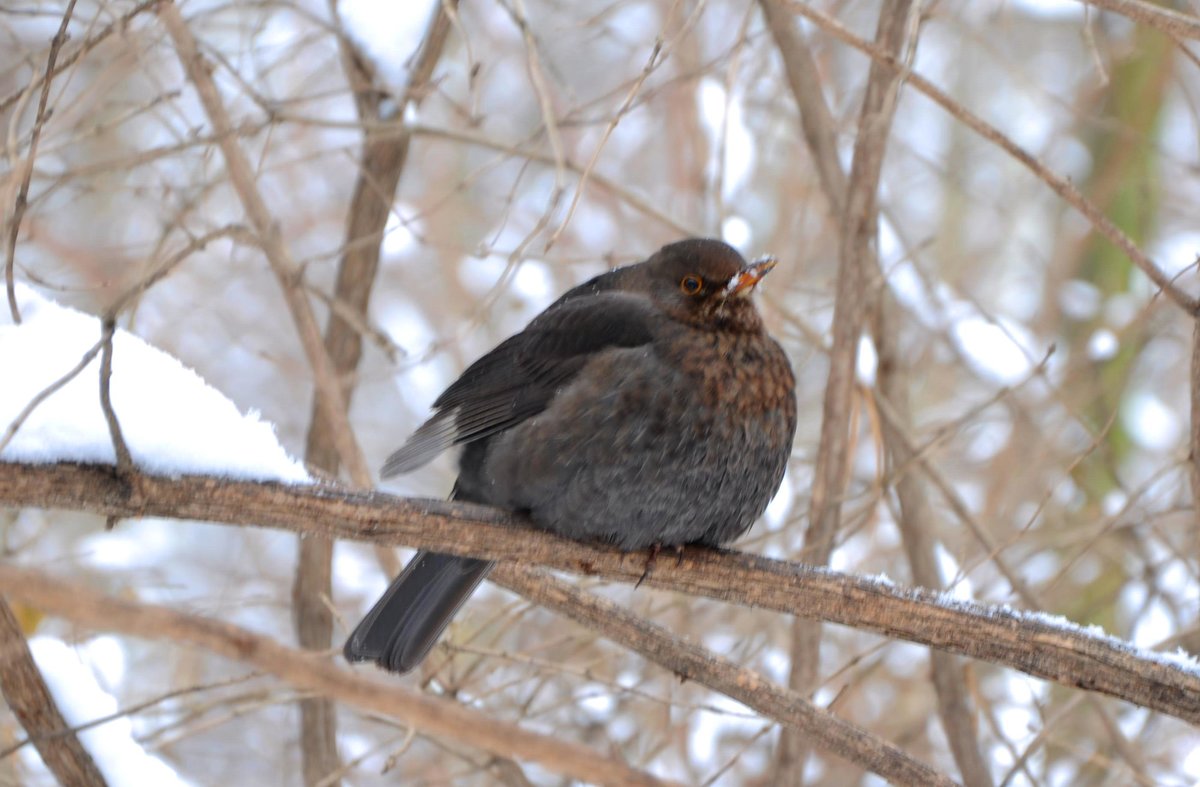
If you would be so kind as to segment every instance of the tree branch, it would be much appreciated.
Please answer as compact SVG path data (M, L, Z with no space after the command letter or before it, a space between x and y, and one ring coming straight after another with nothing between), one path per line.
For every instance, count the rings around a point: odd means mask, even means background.
M60 50L68 38L67 31L77 0L69 0L63 14L59 28L52 39L40 93L34 124L31 131L27 155L19 161L14 173L19 179L19 185L6 230L5 285L8 304L14 324L21 324L21 316L15 294L15 260L16 246L23 218L28 205L28 195L41 134L50 115L48 100L56 63Z
M783 60L785 73L800 112L801 126L808 149L815 162L825 196L835 215L840 215L845 199L846 177L838 161L835 128L824 99L816 64L804 38L797 32L778 0L761 0L765 18ZM956 659L949 654L933 651L931 655L931 673L938 699L943 728L966 784L985 785L991 781L980 754L965 684ZM932 546L926 534L931 512L925 491L910 473L900 477L897 484L901 512L900 523L914 579L924 587L939 587L936 570L929 571L933 558ZM899 328L891 321L892 302L885 288L875 302L875 342L879 358L879 384L883 395L895 402L898 410L908 413L907 394L901 368L894 357L893 332ZM912 452L903 454L889 441L888 447L892 465L899 467L906 464ZM867 265L874 271L880 270L873 248Z
M659 561L643 582L647 585L854 627L1013 668L1040 678L1112 696L1200 724L1200 673L1133 647L1122 641L1010 609L947 598L931 590L898 588L874 580L733 551L692 547L684 549L679 560ZM644 578L646 552L624 553L611 548L574 542L525 526L522 519L497 509L459 502L401 498L379 492L356 492L333 486L303 486L235 481L201 476L166 478L137 474L118 476L112 467L74 464L36 465L0 463L0 504L22 507L60 508L124 517L153 516L275 528L312 535L426 549L458 555L538 565L633 583Z
M350 471L351 477L370 478L370 471L355 440L348 421L346 404L331 360L324 347L321 332L300 280L301 273L282 238L279 226L258 189L250 162L240 146L231 121L212 76L211 66L200 53L198 43L180 14L175 3L167 1L158 6L157 13L173 42L183 69L192 82L212 126L223 155L231 184L240 201L280 287L312 371L314 385L324 408L322 415L335 427L330 431L341 461Z
M8 602L0 597L0 688L6 701L49 770L61 784L102 787L107 783L92 758L61 714L34 661L21 627Z
M836 129L825 101L817 66L805 39L796 29L779 0L760 0L765 19L783 61L785 74L800 113L801 127L810 156L814 159L822 188L835 216L840 214L845 200L846 178L837 156ZM966 785L986 785L992 783L979 747L965 682L956 657L936 651L931 653L931 677L938 697L942 726ZM925 489L910 472L896 480L901 513L899 521L914 580L923 587L940 587L929 532L932 513ZM896 348L894 337L899 328L894 301L887 288L882 288L875 302L874 341L879 359L877 377L881 395L893 402L898 412L908 419L907 377ZM912 450L896 444L888 430L884 434L892 467L903 467L917 454ZM873 249L867 264L873 272L881 269Z

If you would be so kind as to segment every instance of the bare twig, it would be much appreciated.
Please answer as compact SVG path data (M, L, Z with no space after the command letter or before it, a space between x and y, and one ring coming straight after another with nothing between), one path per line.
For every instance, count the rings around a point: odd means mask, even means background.
M4 114L21 100L26 92L43 86L47 79L51 80L73 65L81 58L112 36L128 29L130 23L134 18L158 5L162 0L148 0L132 7L126 12L84 40L68 54L57 59L54 68L41 75L30 85L0 100L0 115Z
M67 735L73 735L108 723L114 720L131 716L168 701L180 697L230 686L260 677L261 673L254 672L217 682L190 686L162 693L144 701L121 708L113 713L93 718L88 721L66 729L38 736L40 739L61 737ZM0 762L28 745L35 744L36 740L28 737L0 750Z
M166 2L157 11L173 41L181 63L191 79L218 138L231 181L282 290L312 372L316 402L323 431L320 439L333 447L332 452L358 486L369 486L372 477L349 423L347 401L336 366L322 340L320 329L300 279L302 274L282 240L279 227L255 183L253 171L232 130L230 118L195 39L173 2ZM302 557L295 591L301 600L296 623L306 644L327 648L332 621L323 599L329 595L331 545L317 542L312 548L301 546ZM338 768L333 707L325 702L306 703L301 725L306 737L305 777L312 784Z
M37 394L22 410L7 427L3 437L0 437L0 452L1 454L30 415L38 406L80 374L101 350L103 339L86 351L77 364L60 378Z
M110 466L32 465L0 463L0 505L76 509L122 517L154 516L283 529L297 533L412 547L469 557L520 562L634 583L643 578L646 585L858 628L1010 667L1040 678L1116 697L1200 724L1200 675L1116 640L1009 609L947 598L933 591L898 588L865 578L731 551L688 548L675 560L662 561L646 576L646 554L575 542L527 527L519 517L485 506L434 500L405 499L379 492L355 492L332 486L301 486L233 481L199 476L164 478L136 473L118 478Z
M77 0L69 0L60 25L51 43L33 128L31 132L28 152L20 161L20 184L9 220L7 238L5 269L5 282L9 308L14 323L20 324L21 317L15 294L15 253L17 240L27 205L28 195L41 134L49 115L47 105L56 61L60 50L67 39L67 31Z
M204 249L211 242L223 238L252 242L252 235L244 225L234 224L210 231L198 237L191 238L188 243L165 259L152 271L143 277L115 300L110 307L110 312L115 315L121 313L143 294L165 278L184 261L193 254Z
M556 164L553 155L528 147L529 141L506 142L485 134L447 127L433 126L416 122L393 128L385 124L356 123L352 124L342 121L312 118L280 111L275 116L278 120L299 125L323 128L356 128L379 134L396 136L406 133L419 136L473 145L550 165ZM679 235L696 236L703 234L699 228L690 226L670 216L650 201L624 186L594 171L589 175L589 182L615 197L646 217ZM562 162L567 171L581 176L585 168L568 158Z
M200 647L276 676L295 687L328 696L355 707L395 717L426 730L507 757L528 760L578 780L597 783L658 785L664 782L619 761L609 753L602 754L555 737L534 733L497 719L486 718L451 701L398 687L395 683L357 675L309 653L283 646L268 638L230 624L157 606L116 599L81 585L58 580L32 570L6 565L0 568L0 588L4 593L48 612L91 627L146 638Z
M339 264L333 301L343 306L341 310L331 309L323 344L335 370L347 406L362 351L362 336L357 323L364 323L370 296L378 268L380 247L412 138L407 132L397 135L366 132L353 195L347 211L344 252ZM429 21L403 98L394 117L383 118L384 94L374 87L374 71L366 58L344 34L338 37L342 60L361 120L365 123L388 123L398 125L406 107L424 95L451 28L444 4L437 3ZM320 538L300 539L298 565L293 588L293 610L299 644L308 650L325 650L330 644L333 628L331 606L332 540ZM327 698L315 697L301 701L301 749L305 784L337 783L329 777L342 769L336 747L336 708ZM319 390L314 400L306 446L306 462L334 478L340 463L333 432L338 426L322 416L327 406ZM350 469L354 486L370 489L373 480ZM346 319L346 311L356 319Z
M127 473L133 469L133 463L129 449L124 439L120 425L111 402L111 381L112 371L113 337L115 330L115 317L107 316L102 321L102 331L101 344L102 348L99 381L99 398L114 450L118 472Z
M778 0L759 0L767 23L784 62L785 73L800 112L803 135L816 166L825 195L835 214L840 215L845 198L846 178L837 156L835 127L824 98L816 64L806 41L793 26ZM956 658L933 650L931 654L931 670L944 730L965 782L970 785L990 783L990 776L982 760L967 699L968 693ZM925 587L940 587L940 579L934 566L932 545L925 535L932 519L926 492L909 473L898 477L897 489L901 507L901 528L915 581ZM907 394L894 351L894 324L884 325L887 311L893 306L887 288L881 288L877 301L875 342L879 357L877 377L881 390L890 390L892 398L900 400L899 408L907 413ZM888 441L893 473L916 459L919 453L910 447L902 454ZM880 267L876 255L872 254L870 264L873 269Z
M881 292L876 304L873 336L878 358L876 379L879 392L879 404L891 411L892 419L884 419L883 439L887 450L888 465L893 471L914 461L926 462L907 438L911 420L909 397L909 369L898 346L897 306L887 289ZM994 782L982 754L977 734L977 725L959 660L950 654L932 651L930 655L932 678L943 728L964 783L970 787L990 787ZM937 565L935 528L937 519L926 488L917 475L910 471L897 474L895 481L900 510L897 520L914 583L930 588L942 588L942 579Z
M990 560L1004 577L1015 594L1030 608L1037 608L1036 599L1025 582L1001 555L1002 551L947 478L929 459L925 452L918 452L905 427L905 419L893 404L894 398L885 394L876 401L882 420L888 430L888 438L905 458L905 462L915 462L939 491L947 504L958 519L967 526L972 535L988 554ZM926 581L915 577L919 583Z
M660 37L655 43L646 64L638 77L631 86L622 104L612 116L581 174L573 196L565 215L557 228L552 232L545 245L545 250L549 250L568 226L583 196L590 177L606 144L623 117L629 110L635 97L649 77L666 58L663 49L663 43ZM565 155L561 161L561 166L566 169Z
M553 101L541 61L538 42L531 29L523 0L511 0L512 6L502 5L520 32L525 44L527 72L542 115L543 127L552 152L554 162L555 184L546 206L545 213L521 246L523 247L532 241L533 236L545 227L560 202L565 189L565 164L566 158Z

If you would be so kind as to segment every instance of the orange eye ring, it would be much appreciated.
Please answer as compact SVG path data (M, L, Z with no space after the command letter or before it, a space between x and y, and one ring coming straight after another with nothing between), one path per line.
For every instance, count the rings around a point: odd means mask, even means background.
M698 276L689 274L683 277L680 282L680 288L683 293L687 295L695 295L700 292L703 286L703 280Z

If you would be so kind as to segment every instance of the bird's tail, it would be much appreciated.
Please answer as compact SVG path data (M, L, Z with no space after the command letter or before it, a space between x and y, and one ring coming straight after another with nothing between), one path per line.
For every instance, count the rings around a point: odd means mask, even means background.
M430 552L421 550L412 559L354 630L346 642L343 652L349 662L373 660L386 670L398 673L409 672L425 658L458 610L492 569L494 562ZM456 485L450 499L482 503Z
M350 635L344 647L344 656L351 662L373 660L383 668L398 673L408 672L424 659L459 608L493 567L494 562L421 551L411 561Z

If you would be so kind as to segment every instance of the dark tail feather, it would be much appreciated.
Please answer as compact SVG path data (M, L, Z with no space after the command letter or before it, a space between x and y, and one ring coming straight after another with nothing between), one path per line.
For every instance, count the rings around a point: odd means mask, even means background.
M494 562L420 551L397 578L352 633L344 647L344 655L349 662L371 660L388 670L399 673L409 672L424 659L459 608L493 567Z

